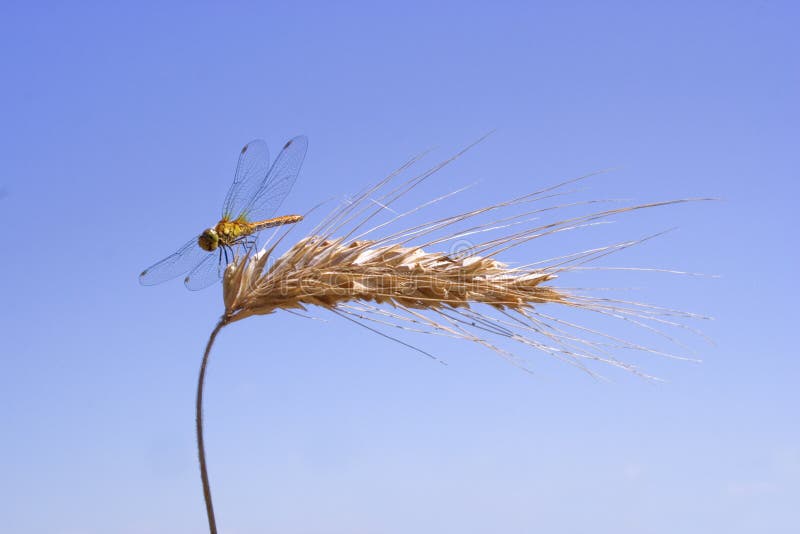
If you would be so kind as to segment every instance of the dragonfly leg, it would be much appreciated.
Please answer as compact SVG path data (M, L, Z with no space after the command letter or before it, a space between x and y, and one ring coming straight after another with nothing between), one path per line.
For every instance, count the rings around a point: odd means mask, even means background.
M249 254L255 246L257 242L255 236L251 235L252 236L243 236L235 240L233 243L234 246L237 245L241 246L244 250L244 254Z

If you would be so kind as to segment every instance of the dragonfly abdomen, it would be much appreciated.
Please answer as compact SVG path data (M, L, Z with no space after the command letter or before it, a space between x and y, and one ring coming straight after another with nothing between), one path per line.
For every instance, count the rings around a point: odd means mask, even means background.
M251 232L256 232L263 229L288 224L292 224L298 222L303 219L303 216L297 215L285 215L261 221L250 223L251 228Z

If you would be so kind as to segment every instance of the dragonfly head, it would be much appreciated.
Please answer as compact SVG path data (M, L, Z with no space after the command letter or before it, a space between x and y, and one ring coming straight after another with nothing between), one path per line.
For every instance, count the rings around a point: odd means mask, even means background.
M219 236L214 228L209 228L204 231L198 238L198 244L201 249L208 251L213 251L217 249L219 245Z

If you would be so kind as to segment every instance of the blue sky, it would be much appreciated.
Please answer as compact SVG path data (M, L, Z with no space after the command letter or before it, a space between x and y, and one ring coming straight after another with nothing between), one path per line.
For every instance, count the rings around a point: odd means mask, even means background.
M322 200L342 200L422 150L438 146L428 162L443 158L492 129L497 133L431 180L417 201L475 182L476 186L437 209L455 213L599 169L615 169L587 184L587 196L643 201L713 195L723 201L670 208L620 219L613 227L552 240L547 246L567 254L585 245L677 227L676 231L615 258L614 264L666 267L721 275L719 279L611 274L599 284L637 286L643 300L712 315L716 320L698 325L716 344L688 338L702 365L641 356L639 364L667 381L657 385L609 369L609 382L598 381L540 354L522 351L536 374L524 374L480 347L448 340L407 338L449 361L447 368L328 314L314 322L283 313L250 319L223 331L212 355L206 407L209 464L221 533L610 532L617 533L797 532L800 526L792 504L800 501L800 431L797 420L796 249L800 73L796 4L763 0L750 2L393 3L132 3L125 5L4 2L0 8L1 222L6 238L0 291L4 295L0 384L0 511L6 531L25 533L196 533L206 528L194 447L193 396L201 350L222 306L219 286L192 294L177 281L148 289L137 284L137 273L216 220L242 144L263 137L275 153L286 139L304 132L311 141L306 163L283 212L301 213ZM532 245L509 253L508 261L530 261L543 252Z

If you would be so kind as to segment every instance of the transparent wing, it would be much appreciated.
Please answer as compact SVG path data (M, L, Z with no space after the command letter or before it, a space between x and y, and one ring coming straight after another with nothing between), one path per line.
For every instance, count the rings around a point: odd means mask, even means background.
M206 288L221 279L227 264L224 259L220 254L220 251L216 251L208 256L187 275L184 281L187 288L191 290L198 290Z
M203 261L206 256L214 256L214 253L208 252L202 249L198 245L197 238L194 238L181 247L178 251L157 263L144 270L139 276L139 280L142 285L155 285L177 277L190 271Z
M250 222L264 220L272 217L290 191L296 180L305 157L308 145L308 139L304 136L299 136L292 139L285 144L281 152L271 166L262 184L254 192L249 201L241 212L233 212L234 215L243 217Z
M233 219L240 215L251 202L264 182L269 169L269 153L267 145L263 140L253 140L245 145L241 150L233 182L224 201L222 214L223 218Z

